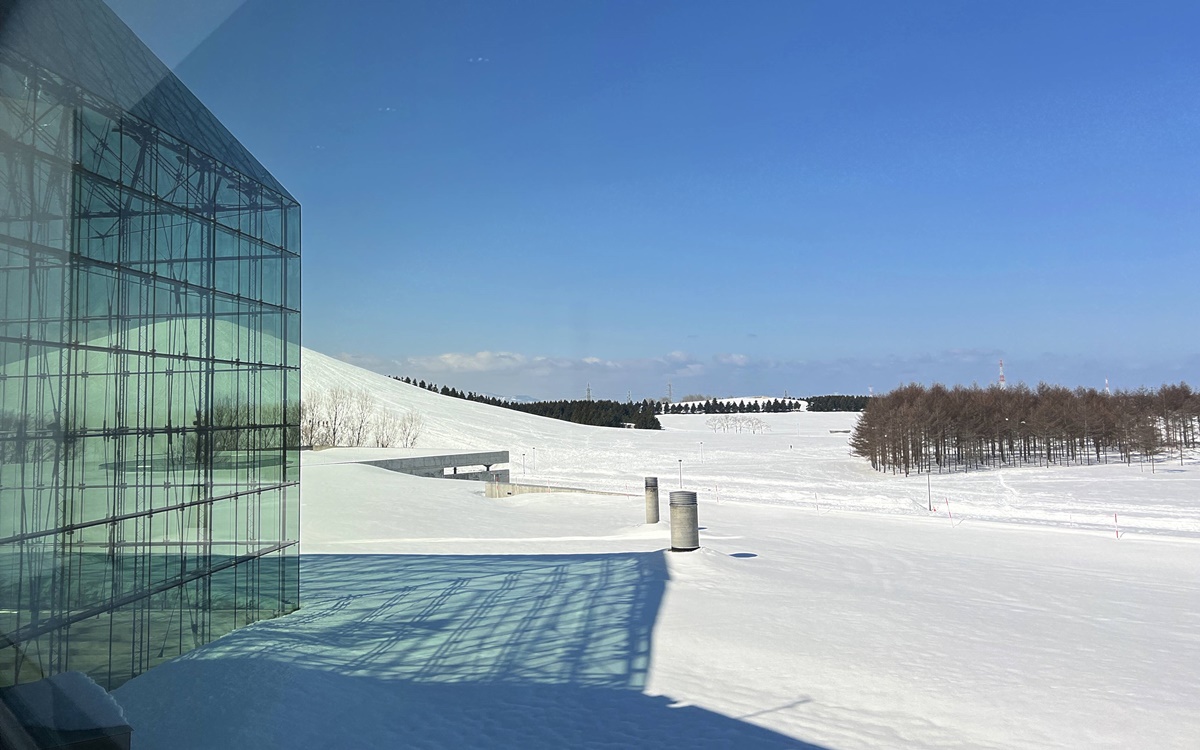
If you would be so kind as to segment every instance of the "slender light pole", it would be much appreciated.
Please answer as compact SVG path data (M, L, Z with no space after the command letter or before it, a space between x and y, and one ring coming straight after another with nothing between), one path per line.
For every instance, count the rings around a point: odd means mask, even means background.
M523 451L522 456L522 475L524 476L526 472L525 457L526 454Z
M536 447L535 447L531 450L533 450L533 454L532 456L533 460L532 462L533 466L532 467L535 472L536 470Z
M931 478L929 472L926 472L927 478L927 490L928 510L932 513L931 494Z
M682 459L678 459L679 469L679 485L682 490Z
M699 442L700 448L700 460L702 464L704 460L704 443L705 442L701 441Z

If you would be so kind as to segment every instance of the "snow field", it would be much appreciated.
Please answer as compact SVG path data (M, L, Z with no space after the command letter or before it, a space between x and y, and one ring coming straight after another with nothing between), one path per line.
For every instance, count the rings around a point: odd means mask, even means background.
M509 449L515 482L521 480L519 453L526 452L526 480L631 491L632 497L573 494L523 495L491 501L471 482L416 478L347 462L379 452L342 448L304 456L302 503L303 609L290 616L250 626L145 674L117 690L140 747L635 747L688 744L700 747L937 748L1194 748L1200 724L1200 542L1196 541L1197 466L1150 475L1126 466L1009 470L932 478L935 514L926 511L926 478L880 475L846 453L851 414L761 415L778 421L767 436L706 432L703 416L666 417L660 433L582 427L442 397L305 352L305 388L332 382L359 384L393 409L420 409L428 428L419 448ZM664 519L682 457L684 488L700 491L701 551L670 554L668 524L644 525L641 476L659 475ZM1102 519L1115 505L1127 533L1118 541Z

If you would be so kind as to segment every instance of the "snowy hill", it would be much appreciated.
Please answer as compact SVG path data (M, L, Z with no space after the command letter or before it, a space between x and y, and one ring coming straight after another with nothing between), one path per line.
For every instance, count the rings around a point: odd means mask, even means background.
M356 367L308 349L302 349L302 397L306 399L339 388L362 391L370 395L380 410L399 415L414 413L421 415L424 426L416 447L432 449L463 450L511 450L519 455L521 447L536 445L538 437L586 443L597 432L613 428L594 428L447 396Z

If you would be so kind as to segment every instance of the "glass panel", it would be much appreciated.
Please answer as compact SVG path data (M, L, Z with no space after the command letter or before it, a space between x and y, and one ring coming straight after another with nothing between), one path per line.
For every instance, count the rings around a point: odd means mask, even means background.
M78 213L79 217L78 252L86 257L109 263L116 263L119 257L120 245L119 223L120 211L119 195L116 188L84 175L79 181Z
M46 159L35 159L33 167L33 207L35 219L33 223L33 241L40 245L66 251L67 232L66 228L70 198L70 171L64 164Z
M239 249L239 239L237 235L221 227L216 227L215 238L214 289L230 294L237 294L239 289L239 281L238 277L239 269L238 257Z
M7 64L0 62L0 133L6 134L19 143L28 145L32 143L33 133L34 93L33 83L27 74Z
M213 160L195 149L188 148L188 179L186 205L191 211L209 219L215 218L214 199L216 187L216 179L215 166Z
M261 239L262 229L262 204L259 184L241 175L238 182L239 190L239 228L242 233L257 239Z
M281 306L283 302L283 288L284 284L283 271L283 261L280 252L270 247L266 247L262 249L264 254L260 261L261 283L261 300L269 305Z
M64 161L70 161L73 155L72 139L73 119L70 105L61 102L55 87L42 82L38 87L33 134L34 146L44 153L55 156Z
M300 309L301 286L300 259L296 256L284 256L285 269L284 304L288 309L296 310Z
M153 177L156 170L152 162L154 151L154 139L151 129L138 121L126 118L121 121L121 160L120 181L125 185L147 194L153 195Z
M291 203L286 208L286 222L285 249L295 254L299 255L301 250L301 225L300 208L297 204Z
M262 192L263 209L262 220L262 239L266 242L277 247L283 247L283 206L281 196L268 189L264 188Z
M156 180L157 194L170 203L183 208L190 208L188 190L188 170L186 146L161 131L158 135L155 163L157 171Z
M119 129L116 122L99 112L85 107L80 110L80 149L79 160L81 168L114 181L120 180L121 174L121 143Z
M240 178L238 174L220 165L214 164L215 190L215 217L217 222L232 229L239 229L242 200Z
M153 203L136 196L128 191L121 191L122 209L122 260L130 267L147 273L152 270L156 259L154 246L155 216Z
M32 235L33 195L32 185L33 159L32 153L15 151L0 156L0 232L11 239L30 240Z
M261 271L259 257L261 250L261 243L246 237L242 237L239 246L239 294L244 298L261 301L262 292L261 287Z

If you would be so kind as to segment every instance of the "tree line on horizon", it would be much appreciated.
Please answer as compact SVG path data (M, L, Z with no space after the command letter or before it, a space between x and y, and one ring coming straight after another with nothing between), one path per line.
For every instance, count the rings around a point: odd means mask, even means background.
M1031 465L1067 465L1152 460L1166 451L1182 451L1196 447L1200 425L1200 395L1183 382L1150 390L1105 392L1090 388L1071 389L1042 383L1032 389L1022 383L1005 389L995 384L986 388L911 384L870 399L852 434L850 443L853 454L868 459L875 470L899 473L966 470Z
M726 414L759 413L781 413L804 410L804 406L802 401L791 399L787 400L777 399L760 403L756 401L747 402L743 400L736 402L723 403L718 399L710 397L707 401L687 403L674 403L658 402L657 407L659 413L672 414Z
M610 427L623 427L631 424L636 429L663 429L655 414L655 405L650 400L622 403L610 400L588 400L584 399L531 402L527 403L511 401L492 396L463 391L447 386L441 386L407 377L391 376L393 379L447 396L580 424Z
M714 397L709 397L702 402L696 401L677 403L659 403L659 413L676 414L728 414L759 413L784 413L796 411L824 412L843 411L857 412L865 409L870 397L849 395L824 395L799 399L793 398L772 400L763 402L742 400L724 403Z
M817 412L860 412L866 409L871 397L862 395L825 395L823 396L813 396L808 399L808 411Z

